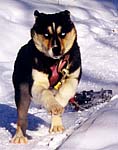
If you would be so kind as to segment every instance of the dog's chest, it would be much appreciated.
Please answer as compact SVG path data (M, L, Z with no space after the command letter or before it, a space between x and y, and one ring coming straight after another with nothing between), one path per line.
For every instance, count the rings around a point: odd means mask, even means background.
M67 55L62 59L61 59L50 65L48 64L49 65L41 64L43 63L39 62L37 58L35 58L35 64L32 70L32 75L33 81L38 83L39 82L45 82L45 81L49 83L49 87L53 88L63 77L63 80L66 76L69 68L68 69L69 65L69 55Z

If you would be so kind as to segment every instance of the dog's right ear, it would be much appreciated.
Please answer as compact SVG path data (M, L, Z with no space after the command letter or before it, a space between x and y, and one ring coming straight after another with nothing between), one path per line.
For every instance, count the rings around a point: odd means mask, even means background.
M35 10L34 13L34 17L37 18L40 14L38 10Z
M35 19L40 18L45 16L47 14L41 13L37 10L36 11L35 9L34 14Z

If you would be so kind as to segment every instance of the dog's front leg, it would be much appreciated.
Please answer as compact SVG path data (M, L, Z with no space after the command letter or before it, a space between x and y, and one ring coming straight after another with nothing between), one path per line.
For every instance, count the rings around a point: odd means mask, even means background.
M51 126L49 132L60 132L64 130L64 128L62 122L62 114L64 111L64 109L55 99L52 92L48 89L45 89L42 85L41 87L41 82L39 87L37 84L37 89L35 84L35 88L38 90L36 93L36 89L35 91L36 96L37 95L37 97L34 96L36 100L36 97L38 101L37 102L42 104L48 111L51 115ZM37 94L36 94L37 92L39 93ZM40 93L42 94L39 94Z
M18 116L17 127L16 132L14 136L11 141L12 143L21 144L26 144L28 141L26 135L27 122L27 118L28 110L30 103L31 99L30 101L29 87L28 84L21 84L20 87L21 88L15 89L15 99L17 107Z
M64 82L55 96L56 101L64 108L67 104L69 100L72 96L74 96L75 93L77 88L78 82L78 77L80 74L80 69L81 68L77 69L74 73L70 74L69 78L64 81L66 82ZM62 122L62 117L59 115L55 115L53 116L52 117L52 126L50 130L52 132L56 132L57 130L59 131L63 131L64 129Z
M59 132L63 130L64 128L62 124L61 116L64 110L64 108L56 101L52 91L49 89L50 83L49 85L48 75L44 73L40 72L36 70L32 70L34 71L32 73L34 82L32 88L32 95L35 102L36 100L36 103L42 104L48 111L52 116L52 119L50 132Z

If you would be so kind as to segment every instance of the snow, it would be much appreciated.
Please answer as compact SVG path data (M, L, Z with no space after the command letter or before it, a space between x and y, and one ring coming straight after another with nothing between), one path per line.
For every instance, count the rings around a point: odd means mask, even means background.
M0 43L1 47L0 54L0 125L0 149L8 150L12 149L15 150L35 150L39 149L43 150L51 150L59 148L61 150L69 150L73 149L78 150L114 150L118 149L118 122L117 118L118 114L118 53L118 4L117 0L90 0L92 1L84 0L39 0L18 0L20 1L12 0L7 0L3 1L0 1ZM49 134L48 129L50 125L50 115L47 114L46 110L42 109L38 106L31 105L28 118L29 120L29 124L27 132L30 138L28 145L16 145L9 142L15 131L17 116L14 100L14 96L13 87L11 79L12 75L14 61L20 47L26 43L30 38L30 28L32 27L34 20L33 13L36 8L41 12L52 13L67 9L71 12L71 17L74 22L77 29L78 37L78 42L81 49L83 73L81 81L78 87L78 91L87 90L100 90L101 88L108 89L112 89L114 96L111 101L83 111L75 112L65 112L63 118L64 125L66 129L64 133L54 134Z
M96 112L88 118L80 128L78 128L78 130L74 132L72 136L67 140L63 146L62 144L61 150L66 149L70 150L73 148L73 144L75 149L84 150L104 150L113 149L111 150L117 149L116 147L118 140L118 136L117 132L118 128L118 120L116 119L118 114L118 95L117 98L116 98L108 104L106 105L98 111ZM71 145L70 147L70 143L74 143ZM111 145L113 146L111 149ZM78 140L75 140L76 139ZM116 148L113 148L114 147Z

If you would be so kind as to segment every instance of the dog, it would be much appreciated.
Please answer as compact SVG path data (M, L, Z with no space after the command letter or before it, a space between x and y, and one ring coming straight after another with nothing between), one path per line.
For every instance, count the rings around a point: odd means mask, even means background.
M34 11L35 22L31 30L31 40L19 50L17 57L14 64L14 69L12 78L14 87L16 108L17 106L18 117L16 133L13 137L11 141L13 143L27 143L28 139L26 134L27 122L28 109L30 105L31 100L33 100L37 103L43 105L51 115L52 117L51 123L50 132L64 132L64 127L62 121L62 116L65 107L68 103L69 99L74 96L79 82L81 77L82 70L81 63L81 58L80 49L77 43L77 32L75 26L71 20L70 13L67 9L58 13L50 14L41 13L37 10Z

